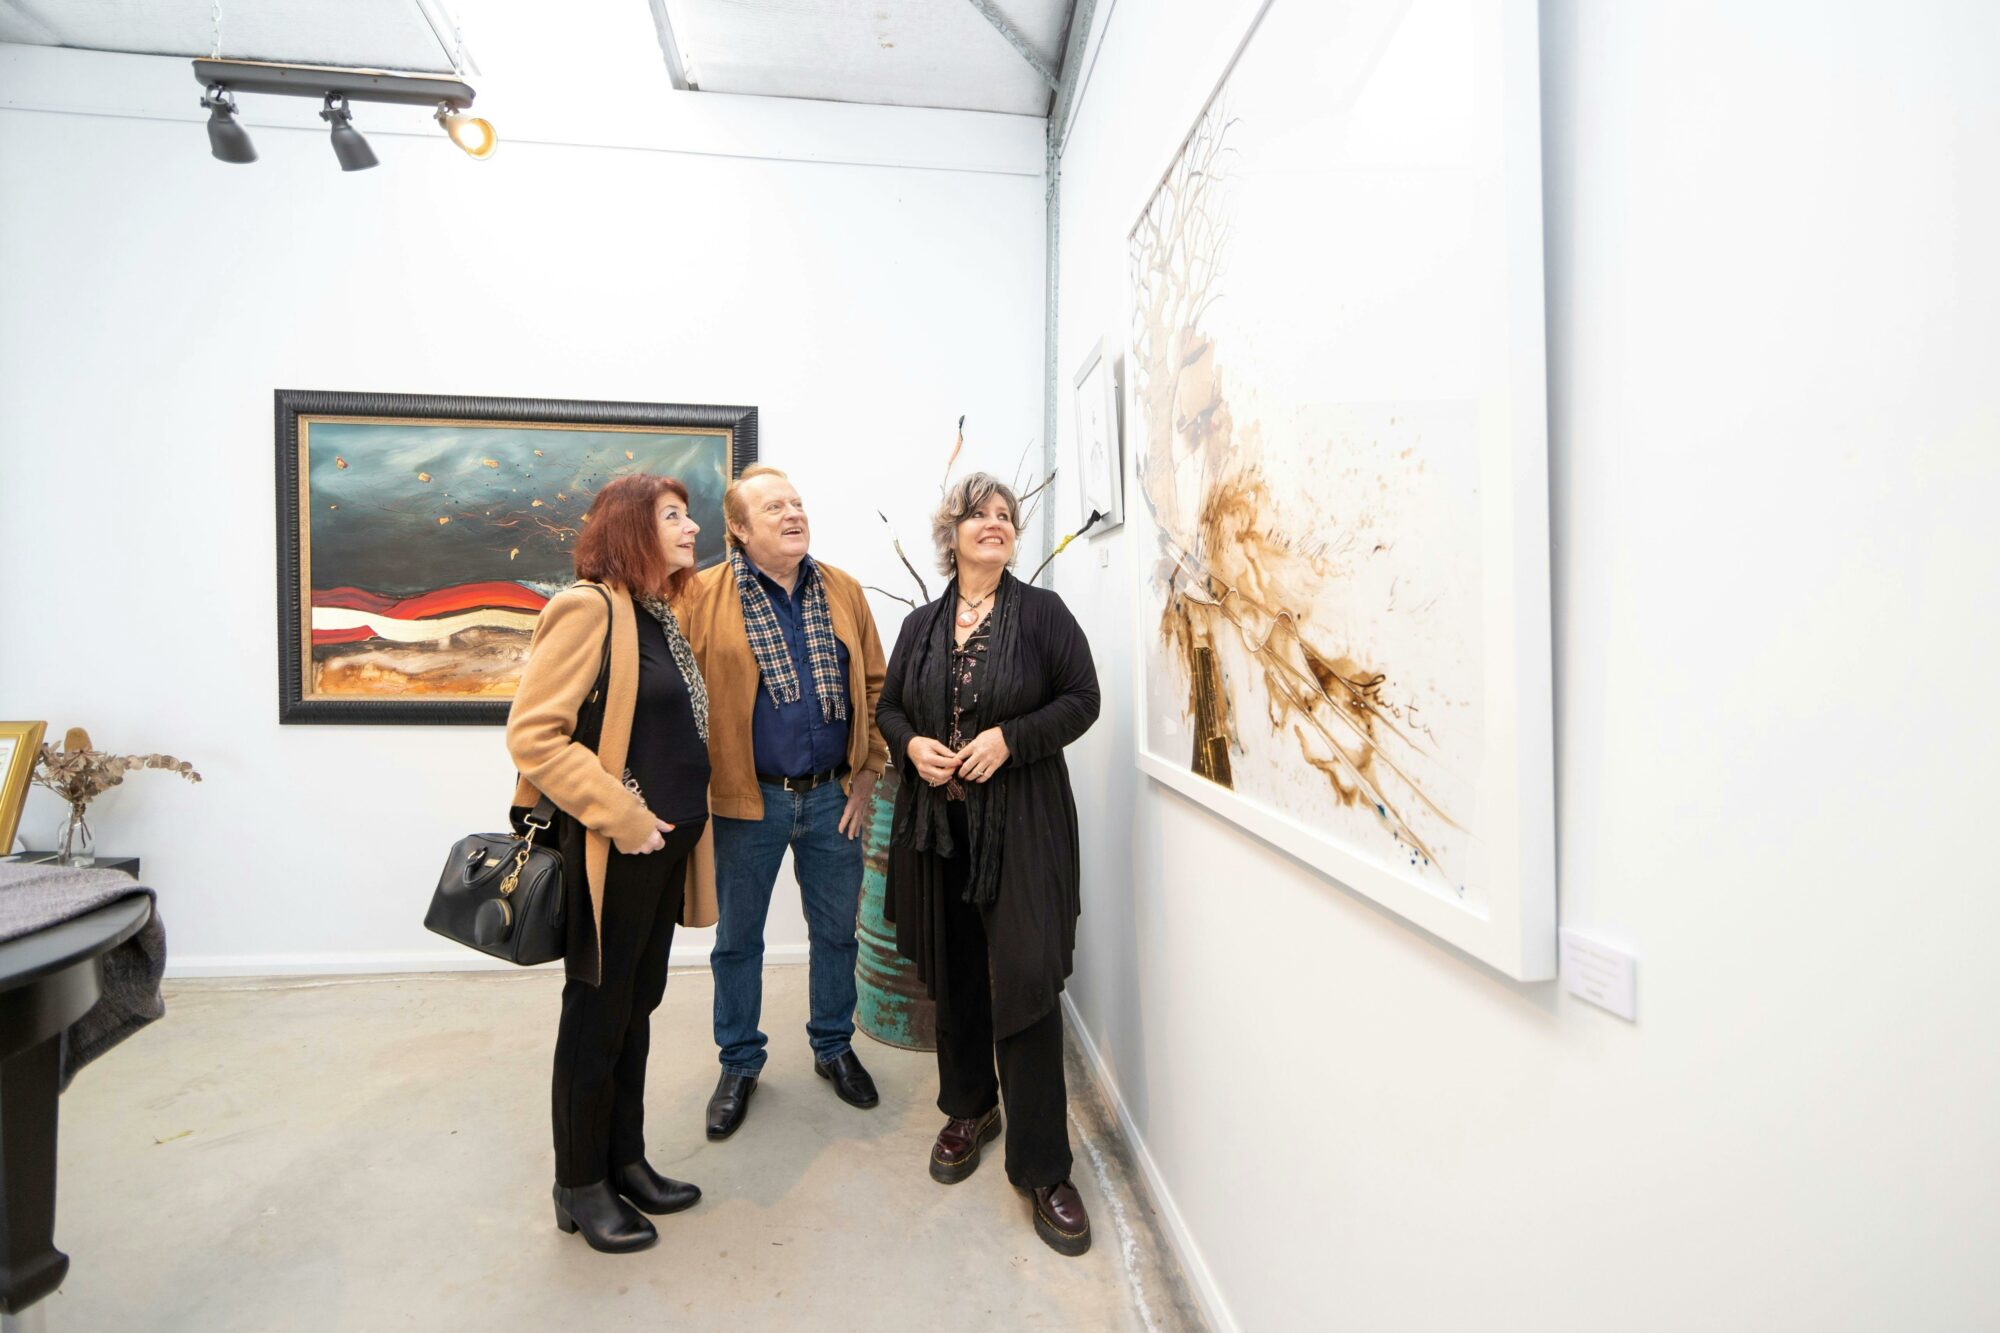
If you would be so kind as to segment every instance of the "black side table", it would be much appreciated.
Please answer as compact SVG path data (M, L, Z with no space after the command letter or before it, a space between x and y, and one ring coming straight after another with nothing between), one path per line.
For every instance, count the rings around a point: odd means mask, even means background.
M102 956L140 931L152 915L151 896L136 892L93 911L0 944L0 1314L15 1316L58 1288L70 1262L53 1244L57 1155L57 1122L60 1034L95 1005L102 991Z
M101 868L121 871L138 879L140 875L140 857L119 857L97 856L91 868ZM30 850L0 859L20 864L51 864L57 861L58 853L51 851L34 851Z

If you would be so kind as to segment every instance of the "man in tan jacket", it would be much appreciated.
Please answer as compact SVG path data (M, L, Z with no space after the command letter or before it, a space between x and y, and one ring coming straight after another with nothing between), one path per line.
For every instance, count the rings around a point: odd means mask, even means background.
M762 465L748 468L728 487L723 501L731 558L699 575L686 602L685 625L709 690L712 830L720 920L711 962L715 986L714 1029L722 1073L707 1110L707 1137L725 1139L741 1125L767 1055L760 1027L765 920L782 857L790 849L808 926L810 954L808 1033L817 1070L850 1105L872 1107L879 1097L853 1049L857 914L870 798L888 754L874 717L886 666L876 627L858 581L808 555L810 529L803 503L784 473Z

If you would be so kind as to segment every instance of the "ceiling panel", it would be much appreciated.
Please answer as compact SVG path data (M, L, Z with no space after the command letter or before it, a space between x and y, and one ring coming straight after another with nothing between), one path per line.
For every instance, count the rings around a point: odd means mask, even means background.
M1052 94L1045 80L969 0L665 0L667 14L692 84L705 91L995 111L1040 116L1047 114ZM1059 68L1066 20L1073 0L994 0L994 6L1050 68Z
M222 0L220 34L223 57L433 72L450 71L451 20L442 5L428 0ZM189 57L210 55L216 41L212 0L0 0L0 42Z
M546 80L574 75L667 83L653 11L662 8L692 84L702 91L1046 115L1053 97L1046 81L981 12L982 5L998 12L1048 69L1059 68L1072 0L859 0L595 0L569 8L542 0L221 0L221 50L224 57L435 72L452 69L453 13L465 24L466 44ZM209 54L215 41L211 0L0 0L0 41L191 58Z

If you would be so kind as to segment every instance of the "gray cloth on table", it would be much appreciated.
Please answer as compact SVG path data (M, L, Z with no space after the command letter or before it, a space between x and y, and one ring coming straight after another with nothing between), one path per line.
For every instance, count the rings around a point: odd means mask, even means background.
M103 955L103 989L98 1003L61 1035L59 1087L65 1089L79 1069L165 1012L160 986L166 960L166 941L156 902L146 924L130 939ZM137 892L154 899L153 891L119 870L0 862L0 942L17 938L91 912Z

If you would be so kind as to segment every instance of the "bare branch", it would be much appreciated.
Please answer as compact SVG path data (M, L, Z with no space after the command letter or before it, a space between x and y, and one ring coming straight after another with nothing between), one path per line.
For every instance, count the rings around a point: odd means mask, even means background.
M1063 552L1072 541L1088 532L1104 515L1093 509L1091 516L1082 527L1062 539L1034 572L1026 582L1034 584L1042 573L1055 558Z
M885 513L878 509L878 516L890 530L893 549L919 587L921 594L926 602L931 601L926 583L908 558Z
M1024 483L1024 470L1026 465L1028 454L1036 442L1034 437L1030 437L1024 447L1013 475L1013 488L1018 494Z
M948 487L952 470L963 448L964 442L963 430L965 415L959 417L955 441L947 460L940 484L940 493L941 499Z

